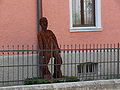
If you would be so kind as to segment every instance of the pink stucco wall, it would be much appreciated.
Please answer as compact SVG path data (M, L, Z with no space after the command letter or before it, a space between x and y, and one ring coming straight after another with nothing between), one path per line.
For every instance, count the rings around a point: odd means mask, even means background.
M70 32L70 21L69 4L69 0L42 0L43 2L43 16L46 16L48 18L49 22L49 29L52 29L56 35L58 40L60 44L85 44L89 43L94 44L99 43L97 44L110 43L116 43L120 42L120 9L120 0L101 0L102 2L101 6L102 8L102 25L103 31L95 32L75 32L77 33Z
M89 43L94 44L99 43L97 44L104 43L116 43L120 42L120 18L120 4L119 6L120 0L102 0L102 23L103 31L97 32L81 32L71 33L69 27L70 29L70 21L69 4L69 0L42 0L43 14L43 16L45 16L48 18L49 22L49 29L54 30L52 31L56 34L59 44L84 44ZM37 12L36 7L37 3L35 2L38 0L0 0L0 42L0 46L5 45L36 45L37 43L37 30L36 17L37 19L36 10Z
M36 45L37 41L36 36L37 29L36 18L36 3L37 5L36 1L38 0L0 0L0 46L5 45L5 46L8 45Z

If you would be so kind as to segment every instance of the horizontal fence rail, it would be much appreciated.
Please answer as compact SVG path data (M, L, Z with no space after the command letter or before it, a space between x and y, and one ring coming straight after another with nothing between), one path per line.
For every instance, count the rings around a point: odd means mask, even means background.
M48 65L49 69L52 74L54 73L54 65L60 65L58 64L54 64L54 58L52 54L55 52L56 52L60 51L60 55L62 58L62 63L61 67L62 75L65 76L71 76L76 77L82 81L87 80L94 80L107 79L111 79L120 78L120 65L119 67L120 60L119 62L120 56L120 45L119 43L117 44L106 44L94 45L96 44L91 45L85 44L87 45L65 45L61 46L60 44L60 50L56 49L39 50L35 48L37 47L31 46L31 47L27 45L28 46L21 45L23 46L16 46L18 47L12 46L13 47L7 46L8 47L3 46L0 51L0 86L18 85L23 84L27 78L36 78L41 76L40 68L39 67L41 66L39 62L40 62L42 56L40 56L40 53L43 52L52 52L51 55L50 61ZM44 63L43 66L45 65Z

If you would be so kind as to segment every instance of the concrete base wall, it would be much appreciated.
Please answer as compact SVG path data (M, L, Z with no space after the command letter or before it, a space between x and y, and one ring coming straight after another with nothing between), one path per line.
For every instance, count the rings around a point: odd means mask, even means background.
M66 83L62 83L48 84L34 85L29 85L15 86L5 87L1 87L0 90L120 90L120 79L115 79L113 80L105 80L91 81L76 82Z
M37 77L39 74L38 66L37 55L13 55L11 56L0 56L0 86L14 85L23 84L23 81L27 78Z
M118 63L117 55L117 51L110 51L112 52L104 51L106 52L101 51L95 52L97 51L91 52L80 52L76 51L78 52L62 52L61 54L62 60L63 62L61 67L62 73L65 76L76 76L83 80L93 79L104 79L113 77L115 78L120 70L117 63ZM40 76L39 64L39 56L36 54L29 54L21 55L23 54L17 55L18 54L12 55L7 55L7 54L3 56L0 56L0 86L16 85L23 84L24 80L27 78L37 77ZM82 63L87 63L85 62L89 62L98 63L98 68L97 66L98 70L97 69L96 73L88 73L90 74L80 73L78 71L78 67L76 67ZM54 58L51 58L51 59L48 65L49 69L52 74L54 73Z

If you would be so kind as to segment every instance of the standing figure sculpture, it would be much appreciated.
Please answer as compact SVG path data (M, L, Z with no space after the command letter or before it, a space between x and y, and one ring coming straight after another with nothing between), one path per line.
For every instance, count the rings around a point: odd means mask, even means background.
M47 79L52 79L53 77L55 78L60 78L62 75L61 69L62 59L60 55L60 50L58 45L57 40L53 32L52 31L47 29L48 25L48 23L47 18L43 17L40 19L40 24L42 29L38 34L38 41L39 49L41 50L39 54L41 56L39 57L43 57L40 59L40 69L42 74L42 78ZM50 58L51 58L54 57L54 65L55 63L54 68L54 72L53 76L51 74L48 68L48 66L47 66L50 60ZM52 51L53 50L55 51Z

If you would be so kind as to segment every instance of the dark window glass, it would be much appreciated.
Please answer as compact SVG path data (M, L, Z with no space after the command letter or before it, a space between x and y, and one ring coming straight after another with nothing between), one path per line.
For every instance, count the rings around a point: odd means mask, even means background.
M95 0L72 0L72 15L73 21L72 19L73 23L73 27L84 27L87 26L85 27L90 26L95 26Z

